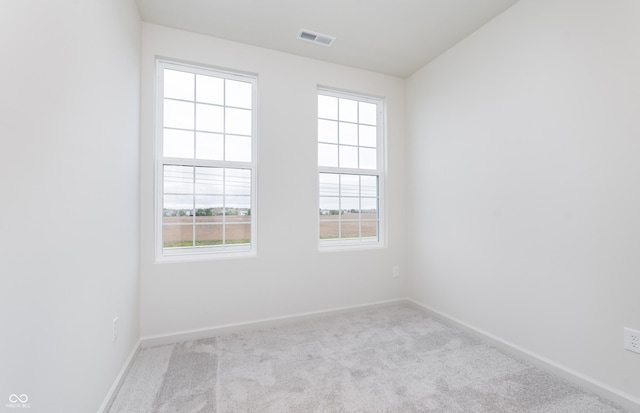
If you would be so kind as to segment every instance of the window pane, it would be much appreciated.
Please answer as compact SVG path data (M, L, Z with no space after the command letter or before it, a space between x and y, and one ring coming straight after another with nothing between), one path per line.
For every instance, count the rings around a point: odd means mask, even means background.
M201 167L196 167L195 186L195 194L223 194L223 168Z
M377 197L378 193L377 176L369 176L363 175L360 177L361 181L361 195L364 197Z
M232 134L251 135L252 130L251 115L251 110L237 109L227 108L225 114L225 132Z
M343 121L354 122L358 122L358 102L353 100L348 99L344 99L340 98L339 101L339 120Z
M332 218L337 219L339 214L340 206L340 202L338 197L320 197L319 205L320 215L326 216L330 216Z
M359 213L360 207L359 198L355 198L343 197L341 200L341 211L343 212L342 219L359 219Z
M359 123L371 125L376 125L377 115L377 105L363 102L359 102Z
M196 127L199 131L216 132L223 132L224 126L223 115L224 111L222 107L203 104L196 104Z
M198 132L196 135L196 158L206 160L223 160L223 154L224 142L223 135L203 132Z
M163 223L183 224L192 222L191 212L193 209L193 195L163 195Z
M227 135L225 143L225 160L230 161L247 162L251 162L251 137Z
M193 194L193 174L194 172L193 167L188 166L170 165L164 165L163 182L163 189L164 193L181 194Z
M193 103L177 101L168 99L164 99L164 103L163 122L165 127L185 129L193 129L194 123L194 105Z
M359 175L341 175L341 181L340 190L341 196L360 196L359 181Z
M319 119L318 124L318 140L321 142L338 143L338 122Z
M184 158L193 159L194 150L193 139L193 132L165 128L163 131L163 156L168 157Z
M339 221L323 221L321 218L320 225L320 239L339 239Z
M366 238L364 237L369 237L376 238L377 240L378 232L378 221L361 221L361 237Z
M360 158L360 162L359 167L362 169L368 169L372 170L376 169L377 164L376 153L376 149L366 148L359 148Z
M361 215L362 219L377 219L378 200L375 198L362 198L360 201L360 205Z
M238 244L247 244L251 242L251 227L249 221L249 217L243 217L248 223L230 223L225 226L225 244L237 245ZM237 217L240 219L241 217Z
M195 219L196 223L201 223L222 222L222 210L224 206L222 195L199 195L195 197Z
M337 120L338 118L338 98L322 95L318 95L318 117L323 118Z
M225 194L230 195L251 195L251 170L245 169L225 169Z
M224 80L220 78L202 75L196 75L196 97L198 102L216 104L222 105L224 102Z
M252 105L252 87L251 83L230 80L226 80L226 85L225 96L226 100L225 105L230 106L251 109Z
M193 225L163 225L163 247L168 248L189 247L193 246Z
M359 145L362 146L373 147L374 149L377 145L376 127L372 126L360 125L359 128Z
M244 195L227 195L225 198L225 206L226 210L225 214L233 216L246 216L249 209L251 205L251 201L250 196Z
M319 166L338 167L338 146L329 144L318 144L318 162Z
M195 225L195 242L196 246L210 246L221 245L223 242L223 225L219 224L201 224L199 225Z
M339 134L340 144L358 145L358 130L356 124L347 123L339 122Z
M177 99L190 100L192 101L194 96L194 74L190 73L166 69L164 71L164 87L163 89L164 97Z
M339 166L343 168L358 168L358 147L339 146L339 153L340 157Z
M355 220L356 221L346 221L342 220L340 225L341 233L341 238L360 238L360 228L359 221Z
M339 196L339 174L319 173L319 192L320 196L326 195L333 196Z

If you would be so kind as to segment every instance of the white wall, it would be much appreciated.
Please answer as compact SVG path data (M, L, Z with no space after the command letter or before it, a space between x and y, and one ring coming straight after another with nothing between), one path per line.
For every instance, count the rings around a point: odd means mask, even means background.
M396 299L404 296L404 278L392 279L392 266L404 261L404 174L404 83L402 79L371 73L223 40L143 23L141 187L141 325L143 338L270 318ZM258 74L258 257L181 263L154 263L154 196L153 125L155 55ZM388 247L383 249L319 253L317 246L317 186L316 93L318 84L386 97L388 106L388 174L387 179Z
M3 0L0 4L0 48L2 52L0 106L0 321L0 406L4 408L11 394L28 394L31 412L96 412L139 337L138 288L138 218L140 18L133 2L128 0ZM120 339L114 344L111 340L112 318L120 316Z
M640 398L640 355L622 350L623 325L640 330L640 184L640 24L640 2L633 0L523 0L410 78L407 83L408 132L408 215L412 220L409 239L410 297L436 310L636 398Z

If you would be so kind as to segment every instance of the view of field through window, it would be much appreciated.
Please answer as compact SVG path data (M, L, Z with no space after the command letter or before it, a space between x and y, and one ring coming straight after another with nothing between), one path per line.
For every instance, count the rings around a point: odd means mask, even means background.
M343 96L339 93L318 91L318 156L319 178L319 235L321 242L326 243L362 241L378 241L380 217L379 209L380 199L380 186L378 138L378 102L372 99Z
M163 253L170 253L222 246L250 246L252 241L252 186L253 174L252 153L253 131L253 83L229 77L207 69L169 65L163 69L162 93L162 167L160 171L162 182L162 209L161 224Z

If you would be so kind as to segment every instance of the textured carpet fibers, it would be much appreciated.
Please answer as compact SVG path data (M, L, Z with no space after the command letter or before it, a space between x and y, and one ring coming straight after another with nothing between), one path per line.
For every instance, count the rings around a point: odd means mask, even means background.
M175 413L210 413L361 412L366 413L457 412L604 413L625 412L621 408L486 344L448 325L409 305L396 305L381 308L303 321L281 326L144 349L139 353L112 406L110 413L170 412Z

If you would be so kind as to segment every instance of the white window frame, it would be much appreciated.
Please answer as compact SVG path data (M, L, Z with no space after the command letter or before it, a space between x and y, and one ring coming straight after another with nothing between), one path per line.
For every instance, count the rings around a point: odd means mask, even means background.
M156 262L192 261L253 256L257 255L257 114L257 76L243 73L214 68L207 66L173 61L165 59L156 59L156 90L155 143L155 253ZM252 97L251 114L252 118L251 141L251 162L245 162L173 158L163 157L163 141L164 69L183 71L198 74L251 83L252 87ZM251 170L250 232L251 240L249 246L236 246L232 244L213 246L187 248L181 252L165 253L163 246L163 170L165 165L201 166L208 167L247 169Z
M317 97L321 95L358 101L377 105L376 130L376 169L367 169L323 166L318 165L318 186L317 195L319 212L320 206L320 195L319 178L321 173L377 176L378 180L378 227L377 240L371 240L359 238L353 239L320 239L320 215L318 215L318 245L319 251L332 251L355 250L377 248L382 248L386 246L386 236L385 187L386 165L386 141L385 114L386 107L385 98L334 89L318 85L317 92ZM320 118L316 109L316 132L318 129L318 122ZM316 133L316 149L319 142Z

